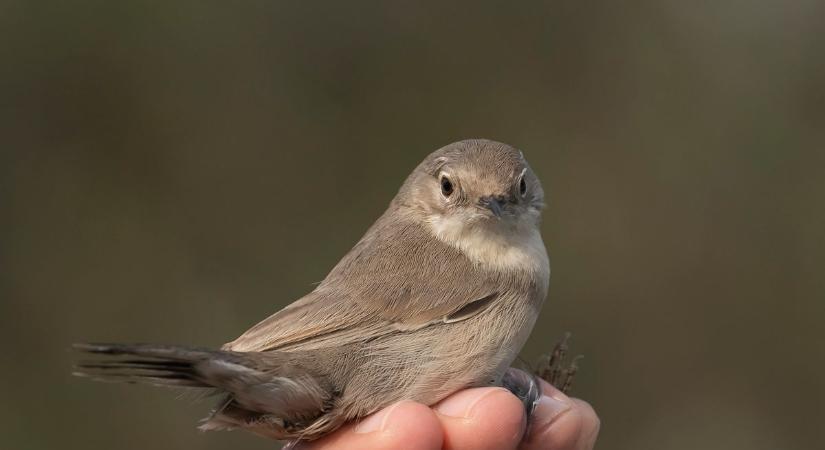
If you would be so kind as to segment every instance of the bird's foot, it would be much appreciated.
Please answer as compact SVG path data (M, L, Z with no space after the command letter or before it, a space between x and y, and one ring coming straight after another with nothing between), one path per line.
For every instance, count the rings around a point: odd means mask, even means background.
M530 417L542 395L542 391L539 383L535 375L529 373L518 369L509 368L505 373L502 379L502 386L507 389L522 401L528 418Z
M568 393L572 386L573 379L578 370L578 361L582 356L577 356L568 362L567 356L570 333L566 333L562 340L557 343L552 352L542 357L536 368L529 373L525 371L513 368L509 368L505 373L502 379L502 386L507 389L522 401L527 417L531 417L542 395L542 389L538 380L540 377L564 393Z

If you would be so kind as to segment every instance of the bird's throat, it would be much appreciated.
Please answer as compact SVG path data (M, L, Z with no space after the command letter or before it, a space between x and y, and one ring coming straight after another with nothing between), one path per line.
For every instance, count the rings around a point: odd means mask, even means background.
M515 271L529 271L544 279L549 278L549 263L546 250L538 228L534 222L526 220L506 223L502 221L469 222L459 217L432 215L426 221L433 235L441 241L459 250L474 263L494 270Z

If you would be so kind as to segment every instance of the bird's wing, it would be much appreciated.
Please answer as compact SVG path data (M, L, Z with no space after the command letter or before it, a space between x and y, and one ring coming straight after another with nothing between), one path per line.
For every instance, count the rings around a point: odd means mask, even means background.
M224 349L237 351L306 350L357 342L389 333L415 329L437 322L453 322L465 319L485 309L498 297L496 275L478 268L457 250L433 238L423 226L413 221L389 221L386 213L331 272L316 290L256 325L234 341L227 344Z

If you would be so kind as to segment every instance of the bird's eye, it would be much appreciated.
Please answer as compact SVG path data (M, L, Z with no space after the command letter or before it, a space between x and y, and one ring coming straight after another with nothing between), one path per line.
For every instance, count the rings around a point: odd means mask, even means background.
M441 192L444 197L449 197L454 191L454 187L452 183L447 176L442 176L440 182Z
M522 176L519 183L519 191L521 196L525 195L527 191L527 185L525 180L523 176Z

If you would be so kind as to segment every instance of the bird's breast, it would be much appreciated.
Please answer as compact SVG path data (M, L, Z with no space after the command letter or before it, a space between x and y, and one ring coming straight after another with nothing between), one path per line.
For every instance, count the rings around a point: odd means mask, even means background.
M528 221L512 223L470 224L458 217L430 216L427 221L431 232L439 240L459 250L476 266L491 271L523 274L533 278L540 292L546 293L550 273L549 258L538 228L534 223Z

